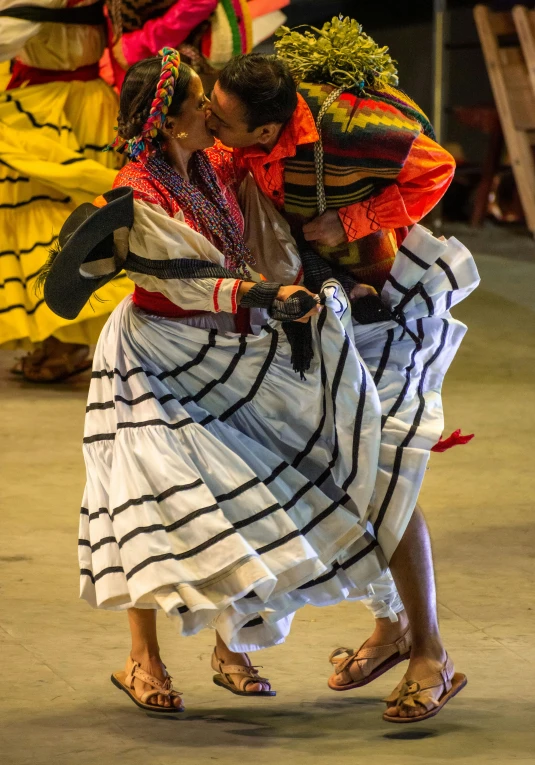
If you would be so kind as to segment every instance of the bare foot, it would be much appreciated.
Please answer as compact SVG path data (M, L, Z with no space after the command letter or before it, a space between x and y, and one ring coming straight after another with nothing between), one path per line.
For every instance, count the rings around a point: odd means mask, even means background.
M164 664L159 656L151 656L144 654L131 654L132 658L139 664L142 670L164 683L169 677ZM148 699L147 703L156 706L169 707L173 706L181 710L183 706L182 699L178 696L171 697L161 694L157 694ZM141 681L138 677L134 677L134 691L139 700L145 692L155 690L152 686Z
M408 619L405 611L398 613L398 622L391 622L389 618L383 618L375 620L375 628L372 634L358 650L353 653L354 660L349 660L341 672L333 674L329 679L329 685L341 687L353 683L362 681L371 674L377 666L388 659L389 653L394 657L401 647L395 643L406 635L408 628ZM352 655L348 653L341 653L333 654L332 663L337 664ZM366 656L364 649L372 649L370 648L385 649L382 656L379 652L376 656Z

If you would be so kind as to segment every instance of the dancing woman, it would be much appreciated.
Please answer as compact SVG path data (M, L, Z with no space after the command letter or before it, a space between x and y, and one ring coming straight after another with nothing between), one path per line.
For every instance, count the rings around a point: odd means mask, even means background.
M191 635L210 625L218 631L212 663L216 684L241 695L275 695L268 681L260 677L244 652L283 642L296 609L308 603L322 605L365 596L367 583L378 578L386 565L379 555L367 556L363 568L357 564L370 541L362 521L373 489L378 439L378 402L345 329L350 319L347 301L336 281L323 290L324 311L304 288L252 280L248 274L255 259L243 242L244 221L233 192L234 176L223 160L212 167L204 150L214 144L205 122L206 101L198 75L181 63L177 52L166 48L164 56L141 61L129 70L122 89L118 132L132 160L119 174L113 191L72 214L60 234L60 249L45 283L45 299L60 314L75 316L90 294L123 266L136 282L135 292L118 307L103 330L95 354L84 437L87 483L80 521L81 596L95 607L128 610L132 644L125 670L112 678L139 706L165 714L183 709L159 654L156 627L157 608L177 619L182 635ZM313 344L303 375L297 375L300 335ZM296 251L283 262L287 282L295 282L301 266ZM292 320L313 318L303 333L292 331ZM284 322L258 318L264 308ZM80 282L89 290L77 303ZM248 334L256 312L257 331ZM274 254L272 275L281 259Z
M259 201L256 229L260 244L255 254L244 243L245 223L234 193L237 181L226 153L210 148L214 140L206 128L206 101L198 75L180 63L177 52L165 48L164 55L140 62L128 71L120 98L119 136L132 160L120 173L113 191L74 212L60 233L60 250L45 281L45 300L59 314L76 315L90 295L123 267L136 283L136 291L115 310L102 333L95 354L84 436L87 484L80 520L79 550L82 597L95 607L128 610L132 644L125 670L112 675L113 683L144 709L167 715L183 708L179 693L173 689L157 647L156 613L159 608L175 620L185 637L211 626L217 634L212 663L215 684L240 695L274 695L268 680L259 676L245 652L281 643L288 633L294 611L308 603L320 606L366 597L386 573L386 559L368 527L367 515L376 479L380 438L380 401L372 379L354 346L348 300L338 281L326 280L318 297L293 284L300 279L301 261L288 232L283 254L272 235L268 249L261 238L276 226L284 239L284 222ZM419 230L419 254L430 259L448 255L448 246ZM263 282L252 272L262 254Z

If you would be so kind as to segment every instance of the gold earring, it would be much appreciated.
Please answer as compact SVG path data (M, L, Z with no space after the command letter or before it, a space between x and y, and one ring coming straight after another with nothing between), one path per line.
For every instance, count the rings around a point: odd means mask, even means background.
M173 134L173 138L180 139L178 140L184 139L188 137L188 133L184 132L178 132L180 133L175 133Z

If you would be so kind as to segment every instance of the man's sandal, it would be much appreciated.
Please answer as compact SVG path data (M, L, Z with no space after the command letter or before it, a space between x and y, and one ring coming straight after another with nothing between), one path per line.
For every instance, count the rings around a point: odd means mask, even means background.
M143 670L138 663L129 657L126 664L125 670L111 675L111 682L118 688L126 693L137 706L147 712L162 715L176 714L184 711L182 700L179 707L173 705L173 700L183 695L172 688L172 678L168 675L163 682ZM142 682L152 686L153 690L145 691L139 698L136 694L134 687L134 678L138 678ZM169 699L172 705L168 707L148 703L150 699L161 694Z
M236 695L251 697L272 697L276 696L276 692L272 690L269 681L258 674L257 667L250 665L234 665L226 664L217 657L215 648L212 656L211 663L212 669L219 674L213 675L213 682L217 685L231 692ZM248 691L247 687L258 682L268 686L270 690L262 691ZM238 686L232 681L231 675L241 675Z
M409 659L412 640L409 628L401 637L393 643L381 646L367 647L365 642L358 650L343 648L338 648L330 655L329 660L335 669L335 675L328 680L328 685L331 690L338 691L345 691L362 687L372 682L401 662ZM334 676L340 676L344 683L338 684L333 682ZM358 679L354 677L358 671Z
M461 691L467 685L467 677L461 673L455 673L453 663L448 657L441 670L419 682L414 682L404 678L389 697L384 700L388 707L395 707L398 711L398 715L389 715L387 711L383 715L384 721L403 724L419 722L431 718L438 714L445 704ZM405 717L398 716L402 708L406 710L423 710L423 713L417 716Z

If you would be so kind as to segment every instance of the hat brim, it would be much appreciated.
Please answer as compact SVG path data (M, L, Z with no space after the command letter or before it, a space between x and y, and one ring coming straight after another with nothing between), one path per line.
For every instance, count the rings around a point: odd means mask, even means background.
M72 229L73 225L82 216L86 216L75 229L55 257L46 278L44 286L44 298L47 305L53 312L65 319L72 320L76 318L89 300L92 294L117 276L123 268L121 264L104 275L93 277L83 273L82 267L85 262L100 260L105 261L113 258L113 232L124 227L131 228L134 220L133 203L133 190L129 187L121 187L105 193L103 197L106 203L100 207L92 205L93 210L82 211L79 207L69 217L62 228Z

